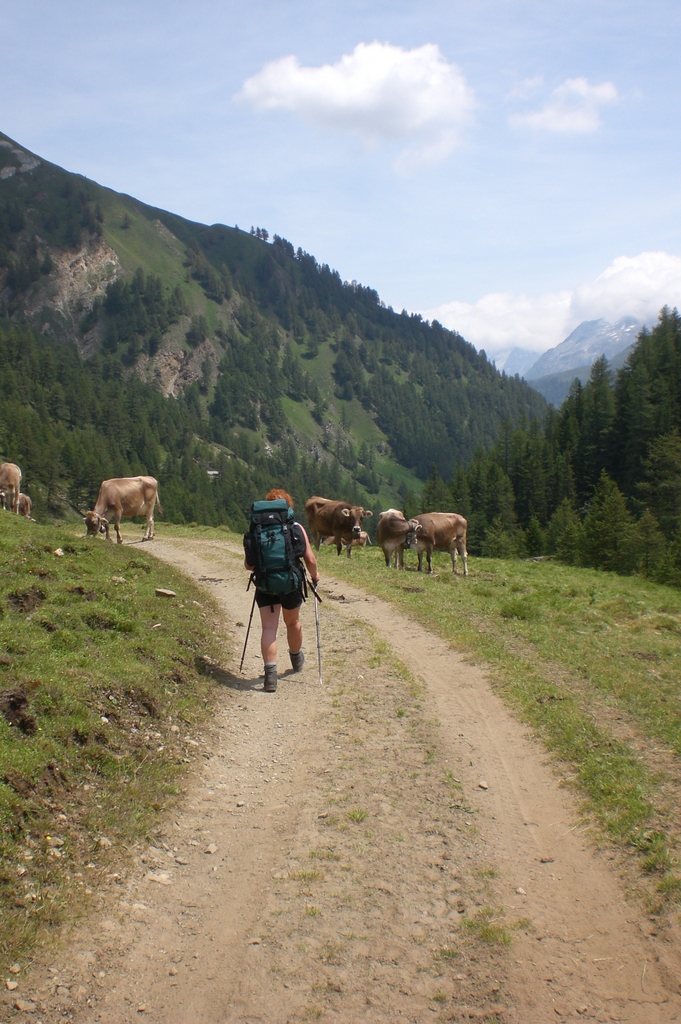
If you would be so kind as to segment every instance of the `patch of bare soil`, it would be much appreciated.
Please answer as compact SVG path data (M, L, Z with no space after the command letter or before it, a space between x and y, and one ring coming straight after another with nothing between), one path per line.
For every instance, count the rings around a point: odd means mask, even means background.
M36 610L45 598L46 594L36 587L31 587L29 590L21 592L17 591L8 595L7 600L11 607L16 611L26 613L30 613Z
M87 923L74 930L61 951L15 976L20 987L4 995L8 1020L18 1000L33 1006L29 1020L117 1023L145 1019L172 1024L246 1024L331 1019L348 1022L484 1020L520 1024L586 1019L654 1024L681 1020L678 951L625 895L611 863L581 834L578 813L546 763L546 754L494 695L482 670L468 664L443 642L383 602L340 584L324 585L322 616L324 686L317 679L312 606L303 609L307 661L300 675L285 674L285 640L280 639L280 683L276 695L262 692L257 628L251 637L243 678L236 673L250 607L240 558L217 542L155 541L153 552L203 581L225 611L224 628L233 643L232 663L211 667L220 692L211 729L195 741L201 759L175 815L153 836L153 843L97 879L102 892Z
M11 727L15 727L25 734L31 735L37 731L37 721L29 711L28 696L22 687L13 687L0 692L0 713Z

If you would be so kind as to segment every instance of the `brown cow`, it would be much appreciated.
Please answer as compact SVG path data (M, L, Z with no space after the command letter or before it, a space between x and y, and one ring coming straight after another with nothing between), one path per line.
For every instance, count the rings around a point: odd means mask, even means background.
M4 494L3 509L9 505L9 510L13 512L17 512L17 504L20 491L21 475L21 471L19 467L12 463L5 463L0 466L0 489Z
M405 546L416 550L418 554L418 571L422 571L422 554L426 551L428 566L428 572L432 574L432 550L448 551L452 559L452 571L457 574L457 554L462 556L464 568L464 575L468 575L466 542L467 520L457 513L432 512L416 516L410 523L420 523L421 531L411 528Z
M119 528L121 518L146 514L146 528L142 541L151 540L154 536L154 510L156 503L162 515L157 482L152 476L139 476L137 477L115 478L102 482L94 509L85 513L84 521L86 525L87 536L94 537L104 528L107 541L111 539L109 535L109 521L112 515L118 543L123 543Z
M346 543L348 557L351 557L352 540L360 538L362 518L372 516L372 511L359 506L352 506L349 502L329 500L315 495L306 502L305 509L311 539L318 551L321 537L334 537L337 549L337 555L341 555L342 545Z
M29 496L23 493L19 493L18 500L17 513L22 516L28 519L31 519L32 501Z
M404 569L404 562L403 555L405 542L411 528L417 533L421 530L420 524L415 525L413 520L407 521L401 511L396 509L389 509L379 514L377 529L377 540L383 551L387 565L390 569L393 553L395 557L395 568Z

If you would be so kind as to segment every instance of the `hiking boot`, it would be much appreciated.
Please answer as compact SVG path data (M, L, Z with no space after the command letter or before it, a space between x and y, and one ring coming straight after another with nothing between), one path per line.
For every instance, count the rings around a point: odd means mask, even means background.
M301 671L303 667L305 659L302 649L296 653L289 652L291 661L292 669L294 673Z
M275 692L277 689L277 668L276 664L265 664L264 687L265 692Z

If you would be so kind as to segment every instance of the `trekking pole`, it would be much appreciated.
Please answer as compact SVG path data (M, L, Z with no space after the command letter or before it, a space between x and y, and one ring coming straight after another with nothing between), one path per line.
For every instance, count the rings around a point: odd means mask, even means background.
M309 579L309 584L313 592L315 600L315 616L317 643L318 659L319 684L323 686L322 673L321 646L320 635L319 603L323 603L317 592L315 585Z
M240 672L242 672L251 626L254 609L256 601L256 596L257 590L254 590L254 595L247 630L245 641L240 664Z

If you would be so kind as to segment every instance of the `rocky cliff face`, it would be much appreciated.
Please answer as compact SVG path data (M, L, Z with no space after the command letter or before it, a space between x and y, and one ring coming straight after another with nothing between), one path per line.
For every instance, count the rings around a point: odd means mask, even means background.
M50 273L33 284L25 297L21 315L22 321L47 335L60 340L68 339L76 344L83 355L90 354L99 338L97 328L84 337L80 333L79 326L85 314L91 310L96 299L105 297L107 285L122 272L121 264L115 251L101 237L88 239L75 252L42 245L39 249L39 257L49 257L52 267Z

